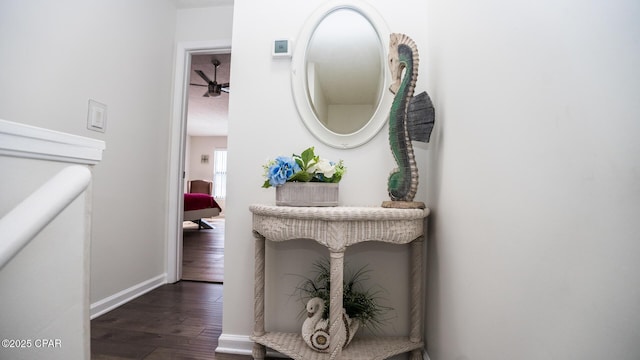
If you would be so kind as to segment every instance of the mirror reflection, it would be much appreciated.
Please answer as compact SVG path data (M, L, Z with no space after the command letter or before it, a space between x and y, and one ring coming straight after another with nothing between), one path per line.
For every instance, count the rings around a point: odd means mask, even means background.
M317 118L328 130L340 134L349 134L359 131L370 121L376 111L383 92L384 76L382 45L376 30L365 16L351 8L341 8L329 13L319 24L313 32L306 53L307 97Z

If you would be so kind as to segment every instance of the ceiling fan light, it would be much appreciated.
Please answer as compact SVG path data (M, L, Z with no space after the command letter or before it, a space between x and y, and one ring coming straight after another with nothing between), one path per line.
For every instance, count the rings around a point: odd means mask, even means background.
M214 66L214 79L212 82L206 75L202 70L195 70L196 73L204 80L209 84L205 85L208 86L207 92L202 97L219 97L222 92L229 93L229 83L217 83L216 79L217 77L217 69L220 63L216 58L212 62Z
M214 82L215 83L209 84L208 93L211 96L220 96L221 92L221 85Z

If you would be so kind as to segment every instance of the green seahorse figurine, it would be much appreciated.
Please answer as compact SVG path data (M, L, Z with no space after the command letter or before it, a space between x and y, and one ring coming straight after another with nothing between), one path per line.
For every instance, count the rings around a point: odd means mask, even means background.
M390 37L390 43L388 60L392 78L392 83L389 90L395 95L391 108L389 120L389 139L391 150L398 166L391 173L388 180L388 190L391 200L383 203L382 207L399 207L403 208L424 207L424 203L414 203L413 200L418 188L418 170L411 141L428 142L433 128L435 116L431 100L426 92L413 96L417 78L419 60L417 47L414 41L405 34L393 33Z

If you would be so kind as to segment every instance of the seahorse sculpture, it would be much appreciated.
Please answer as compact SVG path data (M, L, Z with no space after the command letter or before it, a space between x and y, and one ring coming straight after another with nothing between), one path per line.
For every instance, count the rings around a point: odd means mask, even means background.
M390 37L389 55L388 60L392 78L392 83L389 89L395 96L391 108L389 120L389 139L391 150L398 166L391 173L388 180L388 190L391 201L385 201L382 207L424 207L424 203L412 203L418 188L418 170L413 150L412 141L428 142L433 128L435 117L434 110L431 100L425 91L413 97L418 74L419 59L417 46L411 38L404 34L393 33ZM410 204L400 204L396 202L409 202Z

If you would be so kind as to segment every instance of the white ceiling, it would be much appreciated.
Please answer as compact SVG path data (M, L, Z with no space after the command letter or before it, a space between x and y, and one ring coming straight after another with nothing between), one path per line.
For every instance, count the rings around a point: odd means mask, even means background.
M191 136L227 136L228 130L228 114L229 94L224 92L220 96L214 97L202 97L207 91L207 87L191 85L188 88L189 95L187 121L187 134ZM190 84L197 84L206 85L206 82L194 70L202 70L209 79L214 81L214 66L212 62L215 58L222 64L218 65L216 83L228 83L230 79L230 60L231 54L209 54L207 55L193 55L190 76ZM232 89L233 84L229 87Z

